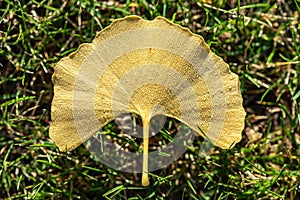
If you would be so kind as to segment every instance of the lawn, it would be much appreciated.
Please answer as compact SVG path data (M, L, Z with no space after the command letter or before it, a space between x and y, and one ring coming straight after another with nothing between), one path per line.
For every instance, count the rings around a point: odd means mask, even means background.
M171 1L167 0L155 1L101 1L71 0L67 1L51 0L38 1L34 0L1 0L0 5L0 165L0 199L229 199L300 199L300 22L300 0L257 1L253 0L231 1L199 0L191 1ZM150 186L141 187L141 174L128 173L116 170L94 160L90 153L83 145L70 152L60 152L49 136L49 128L51 121L51 103L53 96L53 84L51 79L58 61L76 50L80 44L91 42L97 33L109 25L113 20L130 15L137 15L149 20L162 16L202 36L212 51L228 63L232 71L239 76L244 108L247 113L242 140L231 149L211 148L209 155L201 155L201 145L203 140L200 136L195 138L191 147L176 161L165 168L150 173ZM167 133L174 131L178 122L173 119L168 119L169 126L164 128L157 140L172 139ZM112 122L104 128L111 136L119 138L120 130L116 128L116 123Z

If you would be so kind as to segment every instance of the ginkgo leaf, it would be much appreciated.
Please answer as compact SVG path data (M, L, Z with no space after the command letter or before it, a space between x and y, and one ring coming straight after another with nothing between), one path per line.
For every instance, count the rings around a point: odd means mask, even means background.
M157 115L165 115L179 120L201 135L207 137L218 147L227 148L240 141L244 123L245 112L242 106L242 98L240 93L238 76L231 72L229 66L220 58L210 51L202 37L192 33L187 29L173 23L161 17L148 21L136 16L132 16L116 20L108 27L98 33L92 43L81 45L77 51L64 58L57 64L53 78L54 86L54 97L52 103L52 123L50 127L50 137L62 151L74 149L88 139L98 130L123 113L134 113L141 116L143 123L144 145L143 172L143 185L148 185L148 140L150 119Z

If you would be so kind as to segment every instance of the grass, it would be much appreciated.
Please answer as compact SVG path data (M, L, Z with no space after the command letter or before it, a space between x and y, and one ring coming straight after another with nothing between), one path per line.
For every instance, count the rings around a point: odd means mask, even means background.
M103 1L99 2L79 0L61 1L46 0L40 1L2 0L0 4L0 161L0 199L165 199L300 199L300 45L299 0L278 1L257 1L251 0L235 1L129 1ZM202 35L212 50L229 64L232 70L239 75L245 108L247 112L246 123L243 133L243 140L230 150L214 148L208 156L200 156L201 137L196 138L191 148L178 160L166 168L150 173L151 185L145 188L140 185L140 174L134 174L117 171L93 160L87 150L82 146L71 152L64 153L59 151L48 136L53 85L51 79L55 64L63 57L74 51L81 43L91 42L97 32L110 24L112 20L132 14L139 15L146 19L152 19L158 16L163 16L190 29L195 33ZM106 128L112 131L113 123Z

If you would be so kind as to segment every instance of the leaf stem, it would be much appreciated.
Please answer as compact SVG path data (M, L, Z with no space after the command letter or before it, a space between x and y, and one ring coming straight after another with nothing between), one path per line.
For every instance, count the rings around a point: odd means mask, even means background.
M148 117L142 119L143 121L143 164L142 181L142 186L147 186L149 185L148 170L148 152L149 140L149 136L150 118Z

